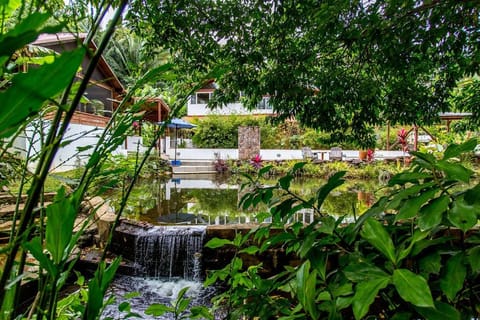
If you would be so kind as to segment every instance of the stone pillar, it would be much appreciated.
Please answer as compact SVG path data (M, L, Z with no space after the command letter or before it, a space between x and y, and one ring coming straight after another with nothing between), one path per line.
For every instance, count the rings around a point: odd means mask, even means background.
M255 156L255 155L260 154L260 128L257 126L253 127L249 126L247 127L239 127L238 132L238 148L239 160L248 160Z

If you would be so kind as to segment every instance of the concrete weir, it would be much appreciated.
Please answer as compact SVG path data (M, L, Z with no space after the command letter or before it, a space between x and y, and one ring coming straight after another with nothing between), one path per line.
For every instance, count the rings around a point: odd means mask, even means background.
M173 277L178 276L189 279L200 279L204 277L206 271L220 269L227 265L235 255L236 251L234 247L229 246L213 249L205 248L204 244L213 238L234 239L237 233L246 233L259 225L249 224L217 226L154 226L147 223L123 220L114 232L111 251L131 261L135 267L137 274L158 277ZM282 248L277 248L258 255L240 254L245 267L262 263L262 272L266 274L282 270L284 264L294 264L294 258L286 256Z

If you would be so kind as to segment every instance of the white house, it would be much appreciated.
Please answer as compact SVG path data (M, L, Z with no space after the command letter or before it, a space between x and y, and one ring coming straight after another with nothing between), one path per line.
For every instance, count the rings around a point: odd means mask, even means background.
M210 115L270 115L274 113L272 107L269 103L269 97L265 96L257 105L257 109L249 110L240 102L229 103L220 108L212 109L208 108L208 104L212 97L217 87L213 81L211 81L205 86L197 91L189 99L187 107L187 117L200 117Z

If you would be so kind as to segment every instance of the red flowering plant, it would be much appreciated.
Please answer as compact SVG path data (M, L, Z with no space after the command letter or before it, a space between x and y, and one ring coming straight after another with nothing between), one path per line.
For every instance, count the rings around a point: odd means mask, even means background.
M373 161L374 159L374 152L376 152L372 149L368 149L367 152L366 160L369 162Z
M397 132L397 139L400 144L401 144L402 148L403 151L406 152L408 151L408 144L407 140L408 132L403 128Z
M262 166L262 159L260 155L258 154L257 154L250 160L250 164L256 169L260 169Z

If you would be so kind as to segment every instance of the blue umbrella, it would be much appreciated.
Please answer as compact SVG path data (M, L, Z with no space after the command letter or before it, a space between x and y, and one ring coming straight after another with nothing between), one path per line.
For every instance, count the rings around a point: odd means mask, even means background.
M175 128L175 157L174 164L178 164L176 159L177 153L177 130L180 129L190 129L195 127L197 126L181 119L177 118L174 118L169 121L165 122L159 122L160 125L164 125L166 122L166 124L168 128Z

